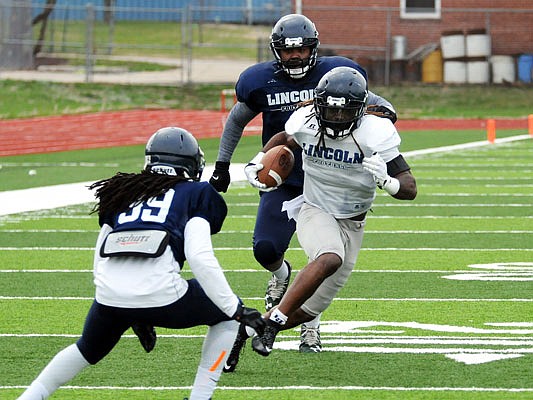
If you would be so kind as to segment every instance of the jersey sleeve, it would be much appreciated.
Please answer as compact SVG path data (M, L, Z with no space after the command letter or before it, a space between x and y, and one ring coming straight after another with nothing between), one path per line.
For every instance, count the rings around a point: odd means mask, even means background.
M239 303L239 299L234 293L228 283L216 257L215 257L209 233L210 228L204 219L198 218L192 218L187 224L185 228L184 249L186 258L188 262L192 272L210 299L225 313L230 317L234 314L237 309Z
M396 111L393 106L389 101L382 97L370 91L368 91L368 104L372 105L383 106L396 113Z
M309 119L313 111L313 105L309 105L298 109L290 116L285 125L285 132L295 140L298 145L302 146L301 140L303 131L310 128L305 129L305 124Z
M250 109L256 113L262 112L255 97L261 90L260 90L265 81L272 73L269 68L268 63L258 63L260 64L255 64L249 67L242 72L235 86L236 97L238 101L244 103Z
M247 69L241 73L235 87L236 96L238 101L246 104L249 106L248 102L250 94L252 89L249 83L250 75L252 75L249 69Z
M211 229L211 234L215 234L219 232L227 215L227 206L221 195L207 182L201 182L202 188L191 212L190 219L196 217L200 217L208 221Z
M385 118L381 118L376 116L369 115L364 117L365 121L368 125L369 131L373 133L367 137L366 144L370 149L372 153L378 152L385 162L390 161L400 155L399 148L401 143L401 139L395 127L391 121Z

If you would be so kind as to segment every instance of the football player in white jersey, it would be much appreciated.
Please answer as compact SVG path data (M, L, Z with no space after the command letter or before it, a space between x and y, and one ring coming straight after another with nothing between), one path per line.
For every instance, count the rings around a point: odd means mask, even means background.
M285 131L277 134L263 147L262 153L277 145L284 144L296 151L302 151L304 176L303 195L298 198L284 204L284 209L297 220L297 231L298 239L310 262L297 274L277 308L266 314L268 319L264 334L255 336L252 341L253 350L264 356L269 356L278 332L311 320L325 310L348 279L355 265L362 242L366 215L376 197L376 188L380 188L398 200L413 200L417 193L416 181L399 150L401 139L392 122L387 119L365 114L368 95L367 81L359 71L349 67L338 67L323 75L315 90L315 99L294 112L285 125ZM269 189L257 179L257 171L263 167L260 163L247 166L247 176L252 186L262 190Z
M272 136L283 130L286 122L300 102L312 99L315 88L323 75L335 67L345 66L354 68L366 77L366 70L355 61L341 56L319 56L319 33L314 23L302 14L289 14L280 18L273 27L270 39L270 48L275 59L256 64L244 70L235 86L237 102L229 113L221 138L215 169L210 181L217 191L226 192L231 181L229 170L230 162L242 136L244 127L260 113L262 118L262 128L261 141L264 146ZM302 195L303 177L301 157L298 152L295 156L295 166L286 181L275 192L260 191L260 197L253 234L253 255L258 264L272 273L268 282L265 298L266 312L278 304L290 283L291 267L285 255L296 229L295 220L288 220L286 213L281 210L282 203ZM299 351L305 353L321 352L319 321L318 317L302 325ZM242 326L223 372L234 372L238 363L241 351L249 337ZM389 101L369 91L369 104L374 105L371 109L396 122L396 113Z
M25 400L45 400L61 386L72 379L87 366L96 364L114 348L126 330L133 327L146 351L150 352L155 344L156 337L154 327L181 329L202 325L209 326L189 399L204 400L211 399L241 323L261 333L265 323L257 310L245 307L230 287L214 254L210 236L219 232L227 213L227 207L223 199L208 182L199 182L205 164L203 153L192 134L182 128L166 127L155 132L146 145L146 162L144 170L139 173L119 173L112 177L93 184L98 202L95 208L98 212L101 229L96 245L94 264L95 299L87 315L82 334L78 341L59 352L18 399ZM195 278L187 280L180 275L186 259Z

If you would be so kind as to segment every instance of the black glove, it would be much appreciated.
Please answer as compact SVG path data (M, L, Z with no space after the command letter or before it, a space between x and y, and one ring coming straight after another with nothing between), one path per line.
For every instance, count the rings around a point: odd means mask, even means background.
M250 327L256 331L258 335L263 335L264 330L266 323L259 311L253 308L244 307L242 304L239 304L237 310L232 318L237 321L245 325Z
M157 337L155 330L153 326L141 323L134 323L131 328L138 337L141 344L147 353L151 352L155 346Z
M369 105L367 108L367 113L370 114L389 119L394 123L397 121L397 117L396 113L384 106L373 105Z
M229 186L231 180L229 170L230 162L216 161L214 171L209 181L210 184L214 187L216 191L221 192L226 192Z

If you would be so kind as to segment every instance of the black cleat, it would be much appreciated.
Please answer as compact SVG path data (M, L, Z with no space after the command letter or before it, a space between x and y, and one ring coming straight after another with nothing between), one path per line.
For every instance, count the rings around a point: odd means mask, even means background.
M240 324L238 332L230 354L223 367L223 373L229 373L234 372L239 361L239 357L245 346L246 342L248 338L244 324Z
M268 356L272 351L274 342L278 333L281 329L281 325L269 319L265 328L264 334L261 336L254 336L252 340L252 347L254 351L263 356Z
M157 336L154 327L150 325L140 323L136 323L132 325L132 329L139 339L142 346L147 353L151 352L155 347Z

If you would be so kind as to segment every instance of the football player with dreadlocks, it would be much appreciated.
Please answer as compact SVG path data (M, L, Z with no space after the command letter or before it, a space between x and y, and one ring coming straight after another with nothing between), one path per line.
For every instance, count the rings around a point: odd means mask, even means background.
M230 287L213 252L210 235L219 232L228 211L224 199L206 182L199 182L205 164L202 150L191 133L178 127L167 127L156 131L145 146L146 165L140 173L119 173L110 178L96 182L89 187L96 190L97 203L93 212L98 212L101 229L96 245L94 264L95 299L87 315L81 338L58 353L21 396L20 400L42 400L47 398L62 385L71 380L87 366L96 364L111 351L128 328L135 327L145 350L151 352L156 340L154 326L176 329L183 329L201 325L209 326L203 345L200 362L190 396L191 400L210 399L217 385L225 360L231 349L241 322L260 333L265 324L259 311L245 307ZM187 260L195 279L184 280L179 273Z
M232 108L225 124L220 143L215 169L209 182L220 192L226 192L230 183L229 167L231 159L246 126L258 113L263 115L262 141L263 146L275 134L284 130L284 124L300 102L313 99L313 91L321 77L332 68L339 66L347 66L357 69L366 78L366 71L355 62L347 58L338 56L318 57L319 42L318 33L313 22L303 15L291 14L283 17L273 27L269 45L276 60L256 64L244 71L235 86L237 102ZM296 155L295 167L285 183L273 191L268 192L260 187L260 197L253 237L253 254L258 263L264 268L272 272L265 296L265 306L267 311L278 304L285 292L290 279L291 268L284 256L296 228L294 221L288 219L286 213L281 211L281 204L302 194L303 177L300 155ZM319 316L315 319L302 326L300 352L319 352L321 348L319 326ZM242 326L224 371L232 372L238 363L239 355L248 335ZM391 103L369 91L369 102L376 105L373 109L395 122L396 115Z
M325 74L316 87L314 101L294 112L285 125L285 131L274 136L263 148L263 153L276 145L283 144L300 153L303 159L304 181L302 196L284 204L288 214L297 220L297 237L309 260L308 264L297 274L278 306L269 313L264 335L253 336L252 346L255 351L264 356L270 355L277 332L305 323L326 310L339 290L345 285L355 265L362 243L366 215L375 199L376 186L398 200L413 200L417 193L416 183L409 166L399 151L401 138L390 120L366 114L368 96L367 81L360 71L347 67L337 67ZM249 177L251 184L256 187L264 186L253 177ZM260 164L255 166L255 170L262 169Z

